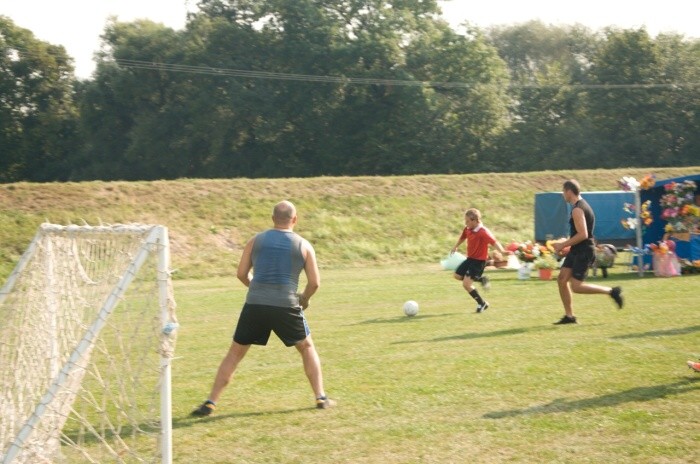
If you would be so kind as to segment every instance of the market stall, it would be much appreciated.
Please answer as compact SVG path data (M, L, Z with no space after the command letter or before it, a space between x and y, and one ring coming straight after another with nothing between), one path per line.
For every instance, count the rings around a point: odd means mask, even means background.
M662 180L656 180L652 188L640 191L641 202L649 201L650 206L649 210L654 220L643 232L643 244L653 244L668 239L675 241L675 253L679 258L693 261L700 260L700 219L695 208L700 208L696 203L700 197L700 174L686 176Z

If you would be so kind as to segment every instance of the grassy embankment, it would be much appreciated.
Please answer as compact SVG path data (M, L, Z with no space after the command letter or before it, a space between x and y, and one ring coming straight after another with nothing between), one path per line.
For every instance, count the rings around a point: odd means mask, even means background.
M190 180L143 182L102 182L37 184L21 183L0 185L0 279L4 280L32 238L39 224L45 221L61 224L157 223L169 227L172 246L172 257L177 279L230 275L245 242L253 233L270 225L269 213L273 204L281 199L289 199L297 204L300 217L297 231L309 239L317 249L321 266L325 268L397 263L435 262L448 251L462 227L463 210L472 206L482 210L485 222L503 242L533 238L533 214L534 194L543 191L559 191L563 179L577 177L586 191L617 190L616 180L626 174L640 178L650 171L642 169L588 170L587 171L392 177L232 180ZM700 167L656 169L657 178L667 178L699 172Z

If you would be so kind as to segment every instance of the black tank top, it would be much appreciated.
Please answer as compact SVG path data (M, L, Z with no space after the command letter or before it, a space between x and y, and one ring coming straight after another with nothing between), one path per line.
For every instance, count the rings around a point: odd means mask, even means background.
M594 245L594 237L593 233L595 225L595 215L591 207L584 199L581 199L573 205L573 208L578 208L582 209L585 218L588 235L588 239L580 242L572 246L572 250L590 247ZM573 213L569 220L570 230L570 238L577 234L577 232L573 218Z

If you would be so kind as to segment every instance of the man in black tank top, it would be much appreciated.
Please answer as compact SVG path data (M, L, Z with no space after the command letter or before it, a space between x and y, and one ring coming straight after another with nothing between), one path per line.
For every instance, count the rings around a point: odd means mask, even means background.
M613 299L619 308L623 308L622 288L617 286L613 288L590 284L584 282L585 277L595 258L595 244L594 239L595 215L591 207L582 197L580 193L580 186L576 180L571 179L563 183L563 199L572 206L571 216L569 221L570 229L570 235L568 239L553 245L557 253L569 245L570 249L561 267L557 281L560 295L566 314L554 324L567 324L578 323L573 311L572 293L597 294L607 294Z

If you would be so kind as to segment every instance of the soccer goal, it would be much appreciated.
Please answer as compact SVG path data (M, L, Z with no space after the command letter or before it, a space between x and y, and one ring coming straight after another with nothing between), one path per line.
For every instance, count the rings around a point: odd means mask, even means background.
M33 463L172 462L172 428L170 380L177 324L170 270L170 253L167 227L135 224L104 226L61 226L43 223L0 292L0 463Z

